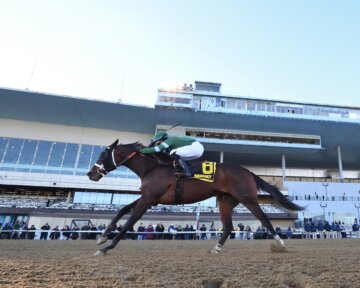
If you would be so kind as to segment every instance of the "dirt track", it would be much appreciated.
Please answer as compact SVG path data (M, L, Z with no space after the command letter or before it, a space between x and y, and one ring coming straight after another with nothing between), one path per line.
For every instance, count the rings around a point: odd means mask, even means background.
M341 239L337 240L287 240L287 253L270 253L270 240L249 241L229 240L219 256L207 253L215 245L215 241L121 241L119 246L105 257L100 258L92 256L97 249L95 241L42 241L20 240L0 240L1 261L0 266L0 287L222 287L360 287L360 239Z

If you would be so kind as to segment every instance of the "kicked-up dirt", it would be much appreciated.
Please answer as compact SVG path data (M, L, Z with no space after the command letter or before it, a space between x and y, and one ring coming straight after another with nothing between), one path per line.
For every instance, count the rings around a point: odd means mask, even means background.
M6 240L0 240L0 287L142 287L205 287L209 288L222 287L327 287L360 287L360 239L336 239L332 240L286 240L287 251L283 253L274 253L270 251L271 240L254 240L250 241L228 240L220 254L209 254L216 242L211 240L205 241L164 240L122 241L104 257L93 257L98 248L95 241L85 240L74 241Z

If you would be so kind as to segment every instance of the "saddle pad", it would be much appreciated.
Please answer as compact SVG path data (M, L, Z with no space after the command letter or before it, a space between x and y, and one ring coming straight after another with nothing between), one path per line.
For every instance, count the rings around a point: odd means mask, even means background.
M207 161L191 166L190 168L193 175L193 177L192 178L200 180L207 182L213 182L216 170L216 162L212 162Z

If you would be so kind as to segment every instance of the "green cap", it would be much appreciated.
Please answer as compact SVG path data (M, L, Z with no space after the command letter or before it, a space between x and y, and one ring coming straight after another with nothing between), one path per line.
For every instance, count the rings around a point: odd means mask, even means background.
M151 140L151 142L156 142L158 141L167 139L168 135L165 131L160 131L162 132L158 132Z

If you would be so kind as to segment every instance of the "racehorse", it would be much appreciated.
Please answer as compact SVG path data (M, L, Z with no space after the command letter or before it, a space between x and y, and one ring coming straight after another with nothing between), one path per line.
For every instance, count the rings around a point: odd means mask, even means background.
M110 232L116 227L116 223L127 213L132 212L129 218L110 245L98 250L95 255L106 255L107 251L114 248L126 233L144 214L150 207L160 204L166 205L195 203L216 196L218 202L223 229L223 233L218 242L210 253L219 253L227 239L233 229L232 216L232 211L234 207L241 203L250 210L253 214L271 234L275 240L280 251L284 249L284 242L275 231L268 217L259 206L258 197L258 189L270 194L275 201L288 210L299 211L304 209L290 201L280 192L278 188L268 183L250 171L236 164L224 163L217 164L216 173L213 182L205 182L200 180L189 178L183 180L182 186L181 203L176 200L175 190L177 180L174 174L175 169L171 162L166 163L162 162L155 156L142 155L139 151L144 146L138 142L129 144L119 144L117 140L101 152L98 160L87 174L90 180L97 181L110 172L122 165L127 167L139 176L141 180L141 197L120 209L100 238L98 244L106 243Z

